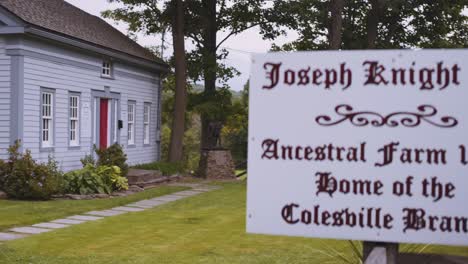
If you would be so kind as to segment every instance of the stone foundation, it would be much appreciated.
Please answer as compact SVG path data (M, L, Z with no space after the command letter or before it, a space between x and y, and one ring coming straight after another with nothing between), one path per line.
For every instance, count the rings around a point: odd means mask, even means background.
M199 177L209 179L235 179L235 168L231 153L229 150L221 149L217 149L213 150L203 150L200 160L200 164L198 174Z

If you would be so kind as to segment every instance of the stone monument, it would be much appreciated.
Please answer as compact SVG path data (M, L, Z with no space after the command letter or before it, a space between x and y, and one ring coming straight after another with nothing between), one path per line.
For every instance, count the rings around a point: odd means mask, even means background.
M221 122L210 122L208 129L208 133L211 138L208 142L213 142L211 146L208 146L208 148L202 149L200 160L200 164L198 173L199 177L210 179L235 179L235 168L231 153L228 149L223 148L221 142L221 131L223 126Z

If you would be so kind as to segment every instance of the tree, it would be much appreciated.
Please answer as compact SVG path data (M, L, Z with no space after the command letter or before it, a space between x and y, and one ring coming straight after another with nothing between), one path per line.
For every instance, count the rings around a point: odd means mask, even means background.
M376 43L378 32L379 17L381 16L383 1L384 0L370 0L370 9L368 13L367 20L367 48L369 49L373 49L376 47Z
M185 0L185 35L190 38L195 46L194 50L187 55L189 76L193 81L203 80L205 88L203 98L212 103L216 104L217 94L217 84L224 86L226 80L235 75L237 71L220 63L229 54L222 46L229 38L258 25L262 25L262 31L274 31L273 27L268 25L268 17L272 16L265 7L266 0L239 0L235 1L221 0ZM146 34L160 33L163 29L162 25L169 25L175 9L165 1L139 0L108 0L112 2L124 3L124 7L103 12L103 16L119 21L123 21L129 23L129 30L133 32L142 32ZM202 119L202 148L214 145L213 139L208 136L208 127L211 117L206 113L201 113ZM224 37L218 41L217 33L224 33Z
M264 4L268 1L260 0L239 0L235 1L219 0L191 0L189 9L193 12L190 20L192 21L188 36L192 39L196 47L192 55L193 61L197 63L201 62L202 69L194 72L193 80L203 79L205 89L203 95L205 103L218 104L217 100L220 96L215 93L227 94L226 92L217 88L217 82L223 86L223 82L238 73L235 69L227 67L220 62L229 54L222 46L228 39L250 28L261 25L264 30L273 30L273 28L269 23L268 17L271 16ZM209 123L213 121L223 121L221 120L213 120L212 113L201 112L202 122L202 131L201 142L202 148L209 148L215 145L215 138L211 138L208 132ZM218 40L217 34L224 33L223 39Z
M172 27L175 67L175 94L174 107L169 154L169 162L180 162L183 158L183 141L185 129L185 114L187 102L186 79L186 67L184 29L184 9L182 0L174 0L175 10L176 10Z
M249 86L248 82L244 87L243 91L240 92L240 94L233 98L233 104L231 112L226 121L226 124L222 132L222 137L225 145L230 149L235 163L237 168L246 168L247 164L248 129L248 108Z
M339 49L341 45L342 40L341 42L342 36L341 38L342 30L342 12L344 4L343 0L331 0L331 16L330 35L329 39L330 45L330 49L335 50Z
M458 48L468 46L468 29L467 16L463 14L463 10L468 7L468 0L444 1L418 0L411 1L399 0L348 0L344 3L342 16L343 21L341 49L355 49L378 48L388 49L411 48ZM299 38L280 47L274 46L274 50L305 50L328 49L329 26L326 22L331 17L326 5L330 1L308 0L284 1L276 0L273 8L277 14L287 14L274 17L276 23L286 29L293 30L299 34Z

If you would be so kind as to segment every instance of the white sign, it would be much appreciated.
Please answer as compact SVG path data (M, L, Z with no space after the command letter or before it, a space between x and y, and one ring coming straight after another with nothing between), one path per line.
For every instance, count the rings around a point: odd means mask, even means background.
M271 53L254 57L250 89L249 146L247 213L247 232L254 233L373 241L468 245L468 50L434 50L414 51L336 51L289 53Z

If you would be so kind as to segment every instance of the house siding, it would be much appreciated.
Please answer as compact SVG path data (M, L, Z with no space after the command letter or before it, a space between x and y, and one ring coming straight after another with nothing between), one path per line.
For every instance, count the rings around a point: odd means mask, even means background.
M5 54L6 41L5 38L0 38L0 159L7 159L7 149L11 142L10 124L11 108L11 92L10 88L11 84L10 73L11 58Z
M33 39L23 39L12 48L27 51L24 56L24 113L23 136L24 147L31 150L33 157L42 162L47 161L49 155L54 157L65 171L81 168L80 158L92 152L93 139L92 126L92 91L104 91L110 88L110 92L120 94L120 117L124 125L119 134L119 141L127 155L129 164L144 163L155 161L159 157L157 140L158 100L160 85L158 73L154 73L121 63L115 62L113 66L114 74L113 79L101 78L101 70L102 58L98 55L87 55L82 51L74 50ZM53 89L55 94L55 117L54 146L53 150L45 150L40 147L40 95L41 89ZM75 92L80 93L81 106L80 131L80 147L69 148L68 131L69 113L68 104L69 92ZM135 147L127 148L127 116L126 112L128 99L136 102L136 130ZM146 146L143 143L143 107L145 102L151 102L150 145ZM86 116L84 104L88 106L89 119ZM4 68L0 60L0 69ZM0 140L2 140L2 133L0 129ZM0 74L0 82L4 77Z

